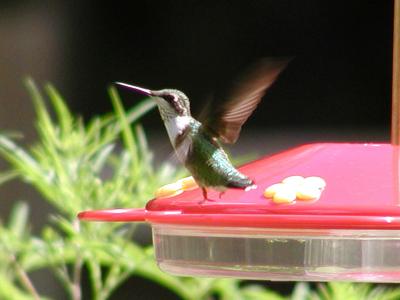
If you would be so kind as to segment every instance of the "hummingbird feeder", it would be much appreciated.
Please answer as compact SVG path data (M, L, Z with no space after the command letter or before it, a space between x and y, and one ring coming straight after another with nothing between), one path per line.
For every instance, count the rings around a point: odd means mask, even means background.
M160 268L167 273L186 276L231 277L254 279L288 281L331 281L400 282L400 90L400 0L395 0L394 30L392 112L392 143L322 143L305 145L248 163L238 170L255 180L257 187L248 191L228 189L221 198L218 192L210 191L208 196L213 201L203 201L202 189L198 188L178 192L169 197L159 197L150 201L144 209L117 209L86 211L79 214L79 219L87 221L125 222L148 222L152 228L155 257Z

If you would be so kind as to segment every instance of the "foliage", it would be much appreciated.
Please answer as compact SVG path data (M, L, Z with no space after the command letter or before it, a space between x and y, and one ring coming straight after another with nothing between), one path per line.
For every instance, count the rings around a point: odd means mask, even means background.
M143 207L157 187L183 175L182 170L176 170L167 162L155 168L152 161L152 154L148 147L143 128L138 121L143 115L154 107L154 103L145 99L126 113L115 90L110 87L109 92L115 113L93 118L86 126L80 118L73 116L61 96L53 86L45 85L45 92L54 111L54 119L46 106L44 97L32 81L28 80L26 84L33 100L37 116L36 124L38 139L36 144L27 149L17 144L12 134L0 134L0 156L9 162L9 170L0 174L0 185L16 177L38 191L42 198L38 201L46 201L54 207L55 213L50 216L40 235L35 237L29 230L29 205L25 203L16 203L7 223L0 223L0 299L48 299L37 291L30 278L30 272L42 269L50 270L61 283L70 299L81 299L84 287L81 278L84 269L88 271L90 295L96 300L107 299L129 276L142 276L171 290L183 299L193 300L218 298L224 300L245 300L318 299L325 300L348 299L396 299L400 297L400 291L363 284L332 283L313 290L306 284L298 284L291 296L285 297L259 285L243 285L241 281L233 279L187 278L171 276L160 271L154 262L153 247L140 245L133 239L136 226L119 223L108 224L102 223L78 222L76 216L78 212L88 209L120 207Z

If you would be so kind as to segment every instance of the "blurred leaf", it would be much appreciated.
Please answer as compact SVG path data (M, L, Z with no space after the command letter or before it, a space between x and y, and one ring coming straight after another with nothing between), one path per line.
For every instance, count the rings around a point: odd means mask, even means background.
M307 300L310 293L310 287L308 283L300 282L301 283L297 283L292 294L290 299L293 300Z
M246 300L284 300L288 298L282 296L275 292L269 290L258 285L252 285L242 288L241 292L244 296ZM297 300L297 298L292 298L290 299L295 299Z
M8 225L8 227L11 231L14 236L18 238L23 238L24 233L27 232L27 224L28 220L29 208L27 204L22 202L17 202L14 206L10 214Z
M67 134L71 131L73 124L73 118L70 112L61 96L58 92L51 84L46 84L45 89L52 103L54 109L57 115L59 125L63 134Z
M8 277L0 273L0 299L7 300L32 300L33 298L32 296L18 288L12 281L10 281Z
M10 171L7 171L0 173L0 185L1 185L17 177L19 173L13 170L8 170Z

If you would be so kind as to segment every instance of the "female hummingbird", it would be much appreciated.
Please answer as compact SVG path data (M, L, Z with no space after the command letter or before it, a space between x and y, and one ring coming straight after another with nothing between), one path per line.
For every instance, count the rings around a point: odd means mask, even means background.
M210 105L203 123L191 116L189 99L183 92L173 89L164 89L155 91L119 82L115 83L128 88L136 92L153 98L157 105L162 119L164 123L171 143L179 160L185 165L197 183L202 188L204 200L209 200L207 196L207 188L212 188L221 192L219 196L228 188L250 189L255 187L253 180L240 172L233 166L220 143L234 144L239 136L242 126L255 109L265 93L288 63L289 59L263 59L248 70L226 96L223 103L217 107Z

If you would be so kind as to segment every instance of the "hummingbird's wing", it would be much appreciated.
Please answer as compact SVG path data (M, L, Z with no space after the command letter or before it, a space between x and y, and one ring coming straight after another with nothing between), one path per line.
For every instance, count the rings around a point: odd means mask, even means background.
M268 58L260 61L252 66L238 79L236 83L222 99L223 103L219 107L211 108L209 105L207 118L204 123L207 129L224 143L235 143L239 136L242 126L246 121L255 109L267 90L273 83L281 72L286 66L291 58Z

